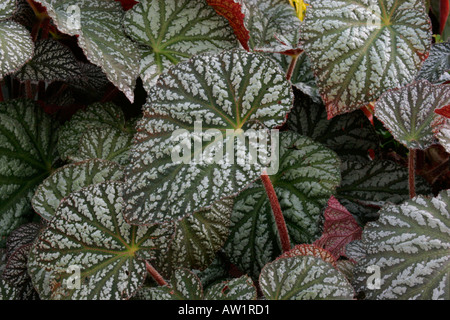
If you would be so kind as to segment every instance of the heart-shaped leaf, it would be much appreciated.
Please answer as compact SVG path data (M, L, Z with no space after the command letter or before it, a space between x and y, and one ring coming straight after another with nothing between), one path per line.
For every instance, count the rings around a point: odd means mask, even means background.
M205 54L196 56L189 61L180 63L161 76L156 86L152 88L147 103L144 107L144 117L139 123L131 158L131 164L126 168L127 185L125 197L127 204L125 215L128 221L134 224L142 224L162 222L178 219L212 205L214 201L225 198L244 188L261 174L263 166L250 154L249 149L256 150L263 165L271 161L267 158L269 138L259 143L254 141L249 147L241 141L267 133L268 129L282 125L291 107L293 96L291 86L285 79L275 62L259 54L254 54L239 50L233 50L214 55ZM191 138L195 142L191 152ZM182 152L183 160L176 158Z
M431 49L430 55L423 65L417 77L418 80L424 79L429 81L432 83L442 83L450 80L450 42L434 44Z
M320 230L321 212L333 192L340 182L340 161L336 154L324 146L294 132L282 132L280 136L280 144L279 169L278 173L270 177L279 201L287 226L291 241L295 243L311 243L320 236ZM281 248L277 242L278 235L270 203L262 183L258 181L239 194L236 199L232 217L231 233L225 248L232 262L243 271L256 277L264 265L271 261L281 253Z
M130 101L134 101L134 91L136 79L139 73L139 61L141 57L141 53L137 45L127 37L124 31L120 26L121 21L123 20L124 14L120 3L114 1L92 0L88 1L66 0L35 0L39 3L46 7L48 13L61 32L74 36L78 35L78 44L83 50L87 58L93 63L102 67L109 80L123 92L127 96Z
M83 134L80 140L78 152L74 155L69 157L70 160L75 161L82 161L92 159L102 159L112 161L122 165L125 165L129 163L129 156L132 143L133 135L127 132L120 131L116 128L108 126L97 128L91 128Z
M0 103L0 221L0 236L7 235L18 226L24 222L24 218L31 210L31 198L36 187L51 173L53 163L57 160L56 143L57 135L54 121L32 102L27 100L11 100Z
M333 195L328 202L328 205L324 213L325 220L324 225L324 230L322 236L313 243L317 246L329 250L337 259L344 255L345 258L345 251L346 245L350 242L361 238L362 229L349 211L343 206L339 202Z
M177 222L175 225L176 230L170 246L171 255L170 264L191 269L197 269L201 270L209 266L214 259L218 250L222 248L229 235L230 218L233 206L233 199L224 199L213 204L211 209L200 211Z
M257 296L257 292L252 280L247 276L242 276L242 277L213 285L208 288L205 293L205 299L208 300L256 300Z
M237 43L232 29L224 18L220 16L203 0L181 0L175 1L153 0L141 0L134 8L126 13L124 21L125 30L131 38L140 44L143 51L143 55L140 65L140 74L145 88L148 92L156 83L159 75L171 66L196 54L207 52L218 52L236 47Z
M303 94L296 92L296 98L293 110L289 115L287 124L289 129L311 138L323 144L334 151L343 159L351 159L361 161L368 161L369 149L376 150L380 144L376 131L362 111L358 110L344 115L337 116L330 120L327 119L326 109L322 103L316 103Z
M86 161L80 163L70 164L63 167L52 173L38 188L32 200L32 205L35 211L43 218L49 221L53 219L55 212L63 199L72 193L94 184L102 183L108 181L122 181L124 177L123 172L123 168L119 165L113 162L96 159L92 160Z
M356 267L355 283L357 290L364 291L367 299L388 299L392 300L409 299L415 299L434 300L439 299L450 300L450 289L448 285L450 269L450 223L450 190L441 192L436 198L427 198L420 196L399 205L389 205L383 208L380 213L380 219L367 225L363 232L362 243L366 253ZM373 280L376 269L379 276L379 281Z
M58 141L58 150L62 158L66 159L77 155L79 149L80 141L84 133L90 128L111 127L124 132L128 132L132 133L133 131L128 128L124 115L121 108L111 103L94 103L86 108L86 110L80 110L65 124L61 128Z
M343 274L342 274L331 265L318 258L311 256L297 256L287 258L279 259L265 266L261 273L260 280L261 289L265 297L270 300L349 300L353 298L354 291L352 287Z
M443 85L433 85L426 80L420 80L399 89L391 90L382 95L375 105L375 115L391 133L395 139L410 149L425 149L432 145L434 141L433 133L431 124L437 116L434 111L439 108L450 105L450 93L449 86Z
M431 43L431 25L422 0L396 0L362 1L344 0L340 1L328 0L310 0L307 14L301 28L301 33L304 49L311 59L322 97L326 104L329 118L358 109L377 99L384 91L407 84L414 79L422 64L428 55Z
M30 81L34 82L43 81L49 82L58 81L66 81L75 78L81 77L80 65L69 48L54 40L45 39L36 43L33 59L23 66L14 76L23 81Z
M0 21L0 79L9 74L16 71L32 58L34 51L34 45L29 32L25 27L11 20L7 20L5 21Z
M397 204L409 199L408 180L408 170L405 168L391 161L383 160L375 160L365 163L354 161L344 161L341 166L342 174L342 184L338 187L336 196L340 203L346 207L355 217L361 225L378 218L378 210L387 203L392 203ZM417 176L417 188L416 192L420 194L430 194L431 190L427 182L419 176Z
M107 182L88 187L71 194L61 203L47 229L43 231L31 250L28 266L34 285L42 299L122 299L131 297L142 285L146 277L146 268L144 259L151 259L158 250L166 250L168 229L164 227L137 227L129 225L123 219L122 211L124 203L122 198L123 188L122 184L118 182ZM80 283L72 282L72 272L79 272Z

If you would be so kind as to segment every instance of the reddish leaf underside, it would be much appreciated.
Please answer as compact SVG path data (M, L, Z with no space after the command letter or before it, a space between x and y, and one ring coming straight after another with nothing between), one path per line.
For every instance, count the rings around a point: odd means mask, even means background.
M450 118L450 105L446 105L448 106L445 106L441 108L435 110L435 113L445 117L448 118Z
M208 4L213 7L218 14L223 16L229 21L230 25L233 29L236 36L241 44L245 50L250 51L248 43L250 39L250 35L249 32L245 26L244 21L245 16L242 12L242 5L238 1L232 0L207 0Z
M314 242L314 245L329 250L337 259L341 256L345 256L345 246L352 241L361 239L362 229L358 224L350 212L342 205L339 202L333 195L328 202L328 206L325 210L324 217L325 215L324 230L322 236Z
M302 245L297 245L277 258L278 259L288 258L298 256L313 256L319 258L328 263L336 267L336 258L332 254L332 253L325 249L319 247L313 244L300 244Z

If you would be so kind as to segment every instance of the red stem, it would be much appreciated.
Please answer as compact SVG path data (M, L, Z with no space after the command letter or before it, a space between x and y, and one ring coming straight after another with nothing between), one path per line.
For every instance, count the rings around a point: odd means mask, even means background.
M42 31L41 38L43 39L47 39L49 34L50 23L50 19L48 18L47 18L43 21L42 26Z
M25 83L26 97L31 100L33 99L33 95L31 81L26 81Z
M301 54L296 54L298 55L293 55L288 69L286 74L286 78L289 82L291 79L296 66L298 59L300 55Z
M261 178L271 205L272 211L274 215L275 221L279 232L281 244L283 252L288 252L291 248L291 246L288 232L284 217L275 191L269 176L264 172L261 176Z
M409 176L409 191L410 197L411 199L415 197L416 196L415 185L415 180L416 160L416 150L414 149L410 149L408 160Z
M146 268L148 272L153 278L160 286L165 286L169 287L168 283L164 280L164 279L152 265L147 261L145 261L146 265Z

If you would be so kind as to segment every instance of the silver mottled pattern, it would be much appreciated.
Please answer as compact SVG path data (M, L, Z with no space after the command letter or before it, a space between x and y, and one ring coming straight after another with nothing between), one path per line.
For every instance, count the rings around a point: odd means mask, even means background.
M450 41L445 43L439 43L432 46L430 54L428 58L423 65L416 79L424 79L429 81L433 83L442 83L450 80Z
M44 226L43 224L34 222L30 222L32 223L27 223L22 225L16 229L9 235L7 239L6 244L7 255L10 256L17 250L23 246L33 243L39 234L39 233Z
M354 284L358 291L364 291L367 299L381 299L398 300L402 299L445 300L450 300L450 287L448 286L450 273L450 190L442 191L436 198L427 198L420 196L399 205L388 205L381 210L379 220L368 224L363 232L362 243L366 256L362 258L356 266ZM379 287L369 287L368 284L374 284L373 273L374 268L379 268L380 282Z
M242 189L260 176L262 167L260 163L249 163L244 158L248 153L248 146L244 145L240 138L235 144L233 162L227 161L232 155L227 151L226 146L228 140L236 138L227 132L227 128L241 132L251 128L266 130L283 124L292 105L293 97L291 86L275 62L259 54L248 53L241 50L231 50L218 54L205 54L196 56L189 61L183 62L165 72L151 91L144 109L144 117L138 124L131 156L131 163L126 169L127 189L124 197L127 204L125 214L128 221L134 224L144 224L176 220L212 205L215 200L227 197ZM202 154L203 159L216 152L223 157L211 164L196 161L200 154L194 156L191 163L185 164L181 162L172 161L171 155L174 147L179 145L172 135L176 129L185 129L189 139L199 140L199 133L195 132L194 127L197 121L202 123L201 137L203 141ZM221 143L212 143L216 140L210 129L221 132ZM263 147L258 145L259 151L264 152ZM237 154L242 156L236 159Z
M171 278L169 283L170 287L162 286L157 287L147 290L147 293L149 300L203 300L204 296L203 287L198 277L188 269L180 268L175 270Z
M29 272L35 287L42 299L63 299L116 300L130 298L142 285L146 276L146 271L144 259L151 259L158 250L167 250L168 235L169 229L163 226L139 227L132 226L126 223L122 215L123 201L122 197L123 189L123 184L118 182L106 182L85 188L68 196L58 208L53 219L47 229L43 231L31 250L28 266ZM79 267L81 278L81 287L69 288L65 282L72 273L67 270L71 266Z
M44 219L51 221L54 216L56 211L62 200L72 193L80 190L91 185L101 183L107 181L122 181L124 177L123 168L114 162L96 159L86 161L67 165L57 170L40 185L32 199L32 205L34 210Z
M343 274L341 273L330 264L325 262L319 258L311 256L298 256L294 257L279 259L265 266L261 273L259 280L262 292L267 299L273 300L351 300L354 294L354 290Z
M446 119L442 125L440 126L436 136L439 142L445 149L449 154L450 152L450 120Z
M137 78L139 74L139 62L141 55L138 45L128 38L120 24L124 16L124 12L117 1L93 0L35 0L39 3L46 7L49 14L61 32L71 35L77 35L79 44L89 61L101 67L110 81L122 91L130 101L134 101L134 91ZM77 16L71 9L78 7L80 14L80 29L75 28Z
M205 293L205 300L257 300L257 293L256 288L251 278L246 275L242 276L242 277L233 279L228 281L220 282L209 287L208 288Z
M336 154L321 144L299 134L287 131L280 134L280 167L279 172L271 177L272 183L277 194L292 242L299 243L311 243L320 236L321 213L329 198L340 183L340 161ZM237 196L233 210L231 230L225 249L232 262L245 272L257 278L262 267L280 254L280 247L275 239L279 238L270 203L262 183L258 181L242 192Z
M0 21L3 20L10 18L15 12L16 10L16 0L2 0L2 2L0 4Z
M32 59L13 75L22 81L30 81L35 82L44 81L49 83L55 81L64 81L69 82L73 79L81 78L81 71L79 63L69 48L54 40L49 40L47 39L36 42L34 55Z
M422 0L381 0L377 1L363 0L311 0L302 26L301 35L305 51L311 59L322 97L327 106L329 118L358 109L377 99L385 91L408 83L414 79L430 49L431 41L431 23Z
M375 105L375 115L391 133L395 139L410 149L426 149L434 143L434 139L432 127L432 123L437 116L434 111L450 104L450 90L448 85L434 85L426 80L419 80L401 88L388 91L382 95Z
M29 32L25 27L11 20L4 21L0 21L0 79L9 74L16 71L20 68L33 57L34 49L34 45Z
M10 100L0 103L0 145L0 236L6 236L24 221L23 216L31 212L31 198L36 188L50 173L53 163L57 160L56 143L57 136L55 124L48 115L43 112L42 108L27 100Z
M160 74L171 66L189 58L194 55L206 52L219 52L225 49L237 48L238 44L234 33L227 20L215 12L213 8L208 5L205 0L179 0L175 1L155 0L142 0L126 13L124 21L125 30L131 38L139 43L143 51L143 57L140 63L140 75L147 92L155 85Z

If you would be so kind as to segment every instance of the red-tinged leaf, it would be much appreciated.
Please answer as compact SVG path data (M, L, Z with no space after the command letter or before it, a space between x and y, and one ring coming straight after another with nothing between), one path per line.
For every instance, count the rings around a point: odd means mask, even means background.
M442 34L444 30L448 18L449 12L450 14L449 6L450 0L440 0L440 34Z
M250 34L244 23L245 16L242 11L242 4L237 0L207 0L208 4L213 7L218 14L223 16L229 21L230 25L233 29L236 36L241 44L245 50L250 51L249 45L248 43L250 39Z
M439 109L437 109L436 108L435 113L445 117L448 118L450 118L450 105L448 105L443 107Z
M120 2L124 10L127 11L133 8L138 2L134 0L116 0L114 1Z
M313 243L314 245L329 250L337 259L341 256L345 256L345 246L352 241L360 239L362 234L362 229L358 224L350 212L342 205L339 202L333 195L328 202L328 206L325 210L324 217L325 215L324 231L321 237Z
M319 258L328 263L329 263L335 267L337 266L337 260L330 251L319 247L313 244L300 244L302 245L297 245L277 258L277 260L280 259L293 257L300 256L313 256Z
M374 103L371 103L362 108L361 109L367 118L368 118L372 125L374 125Z

